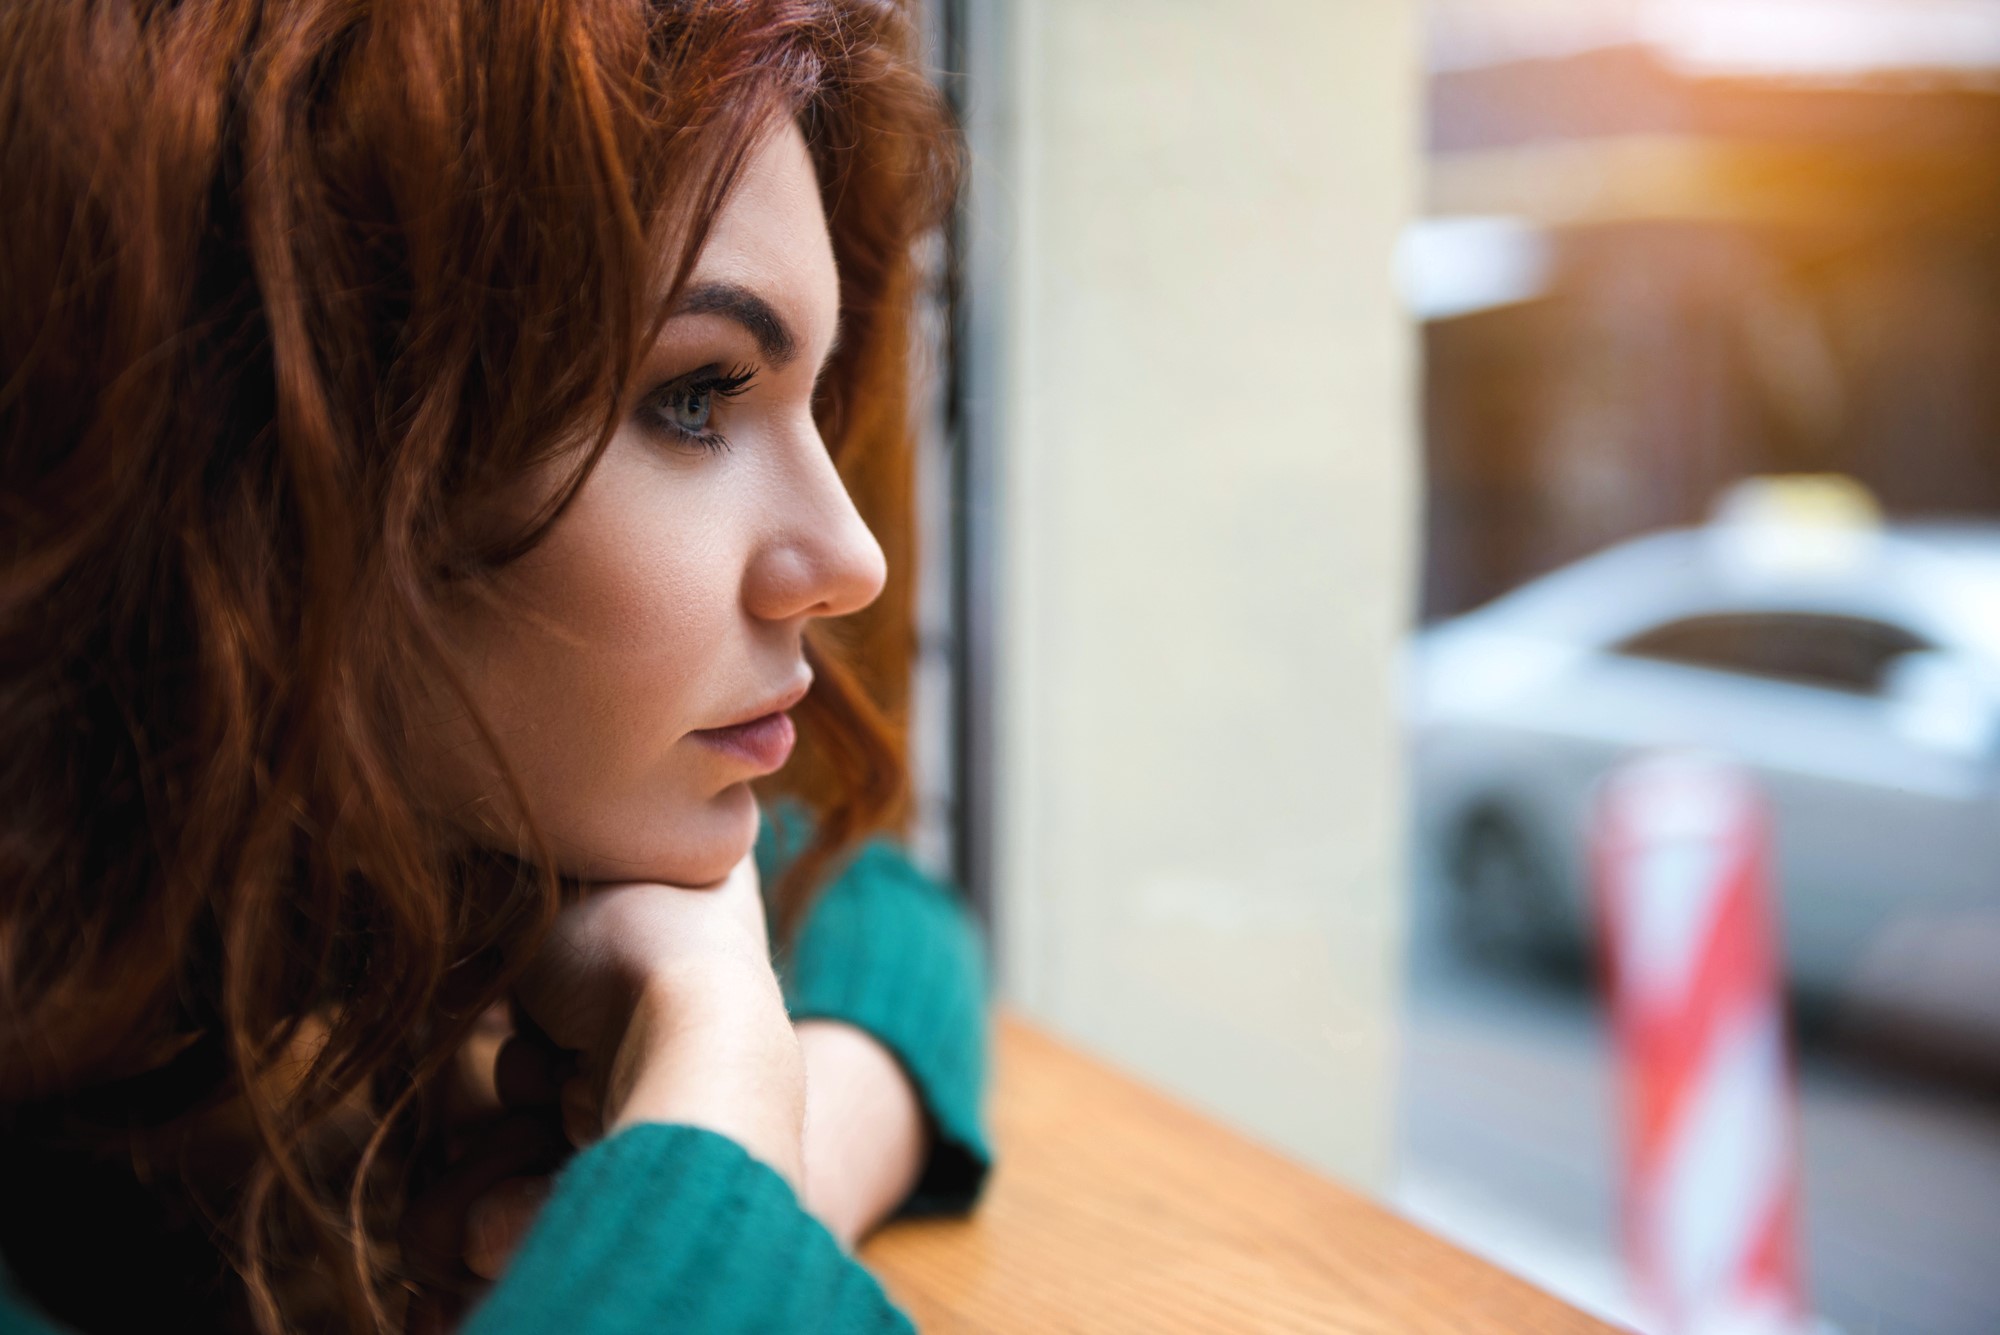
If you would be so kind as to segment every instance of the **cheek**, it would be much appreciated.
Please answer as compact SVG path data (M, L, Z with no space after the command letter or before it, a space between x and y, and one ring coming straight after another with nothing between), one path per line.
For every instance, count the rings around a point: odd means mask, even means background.
M728 534L719 529L715 516L658 477L627 478L630 468L604 467L541 547L523 559L517 580L522 607L541 627L522 638L539 644L538 661L572 691L621 694L620 682L632 677L633 703L647 701L646 715L655 717L685 692L694 671L712 660L732 622L739 584Z
M635 486L620 486L628 469L601 468L546 541L519 563L510 582L523 615L509 643L492 645L497 665L525 698L615 712L643 732L671 723L699 665L712 659L734 598L728 578L728 554L705 519L656 481L638 477Z
M487 611L473 635L474 692L521 784L538 827L587 875L592 857L646 865L663 878L677 869L661 857L681 849L705 864L735 843L746 812L716 809L715 783L681 739L689 729L708 725L716 694L709 679L742 634L740 541L714 484L633 451L616 441L547 539L506 572L501 605Z

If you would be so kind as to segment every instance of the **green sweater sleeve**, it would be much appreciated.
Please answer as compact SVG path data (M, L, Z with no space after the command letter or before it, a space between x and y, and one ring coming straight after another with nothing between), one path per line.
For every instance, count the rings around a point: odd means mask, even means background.
M799 1202L784 1178L727 1136L688 1124L635 1125L579 1154L566 1168L506 1273L462 1328L466 1335L539 1335L552 1330L594 1335L668 1331L732 1333L813 1331L833 1335L915 1330L874 1279Z
M989 987L984 935L976 918L956 890L921 873L897 844L879 838L869 842L819 895L790 948L774 950L774 963L791 1017L841 1019L869 1033L894 1055L910 1078L932 1134L930 1151L916 1187L895 1215L963 1214L975 1207L993 1164L984 1106L988 1072ZM760 875L768 888L810 834L799 807L787 802L761 830L757 850Z

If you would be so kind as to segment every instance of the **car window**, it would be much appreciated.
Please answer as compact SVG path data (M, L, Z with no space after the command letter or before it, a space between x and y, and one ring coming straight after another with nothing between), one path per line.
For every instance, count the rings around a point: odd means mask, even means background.
M1627 656L1664 661L1854 693L1879 694L1889 664L1904 654L1929 648L1927 641L1903 628L1864 618L1794 613L1737 613L1686 618L1645 631L1616 646L1616 651Z

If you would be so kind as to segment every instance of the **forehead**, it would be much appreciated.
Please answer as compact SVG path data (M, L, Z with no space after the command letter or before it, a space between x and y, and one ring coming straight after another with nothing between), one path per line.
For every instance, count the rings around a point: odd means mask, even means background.
M794 121L786 120L763 138L753 150L713 226L691 276L691 283L732 282L752 289L800 324L800 334L810 341L832 326L838 299L837 273L816 173L804 136Z

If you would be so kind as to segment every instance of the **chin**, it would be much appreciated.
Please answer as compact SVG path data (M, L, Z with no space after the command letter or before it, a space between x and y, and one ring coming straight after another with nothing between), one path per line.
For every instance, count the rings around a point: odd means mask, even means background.
M688 878L673 883L692 885L707 885L724 879L753 848L759 827L759 811L754 794L747 782L738 782L725 789L710 802L699 823L708 828L693 842L697 847L683 846L691 861L700 864L687 872Z
M759 810L748 782L732 784L674 822L673 836L665 845L634 861L643 870L637 875L618 875L615 879L642 879L686 886L707 886L723 880L753 848L759 825Z
M562 873L583 881L605 883L645 881L684 886L707 886L723 880L752 849L759 827L759 810L749 782L737 782L701 801L679 804L632 838L634 821L620 822L616 828L551 830Z

